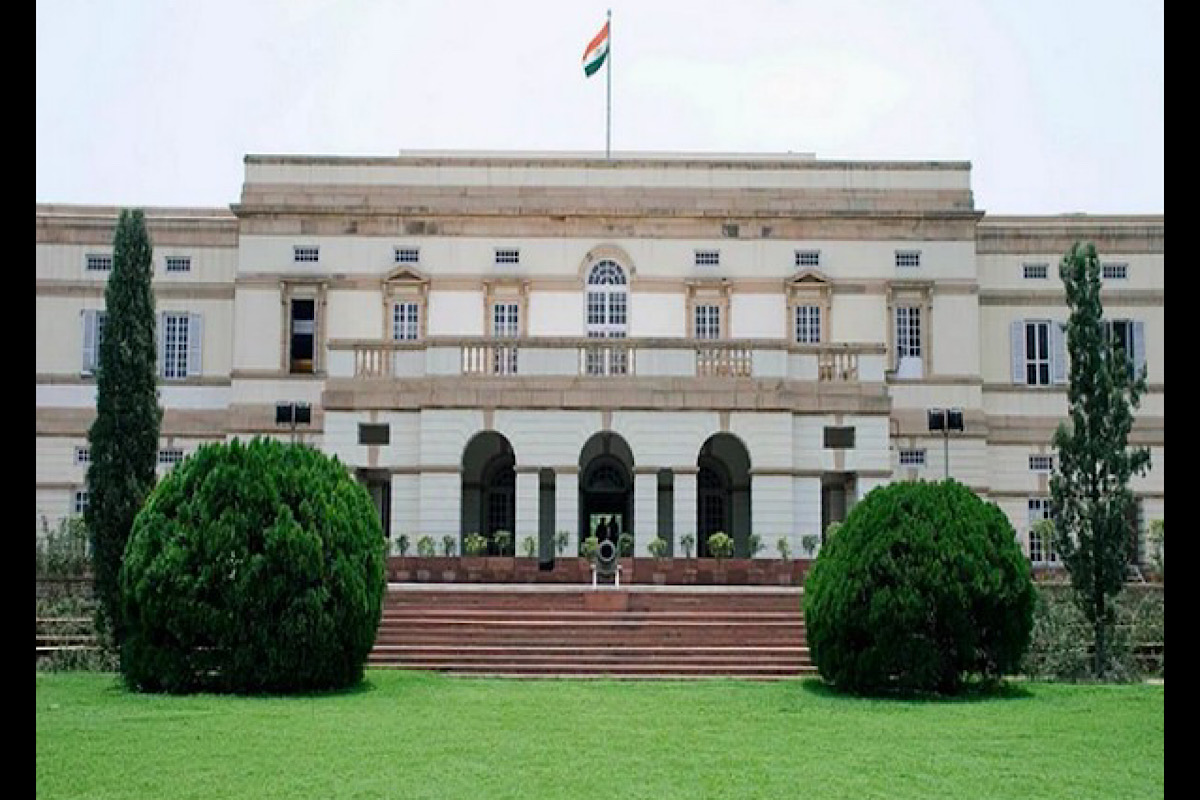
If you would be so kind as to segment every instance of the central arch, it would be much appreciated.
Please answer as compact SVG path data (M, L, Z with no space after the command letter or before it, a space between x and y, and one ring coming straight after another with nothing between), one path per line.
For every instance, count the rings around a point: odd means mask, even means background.
M632 452L624 438L615 433L605 431L593 435L581 450L579 464L579 542L595 533L600 540L609 539L615 542L621 533L634 531L634 498L633 485L634 465Z
M751 531L751 465L748 450L739 438L729 433L720 433L712 436L702 446L697 461L697 551L700 556L708 556L707 537L719 531L733 537L735 557L749 556L749 539Z
M473 437L464 450L462 465L460 551L466 536L477 532L489 540L489 553L498 553L495 542L495 532L502 531L515 532L515 454L507 438L494 431L483 431Z

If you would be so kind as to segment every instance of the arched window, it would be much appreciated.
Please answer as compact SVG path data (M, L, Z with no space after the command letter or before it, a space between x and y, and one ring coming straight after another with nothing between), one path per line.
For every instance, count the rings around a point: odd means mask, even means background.
M589 272L587 279L586 296L586 335L590 338L625 338L627 334L628 302L628 285L625 272L616 262L606 259L596 263ZM625 374L628 370L628 356L625 348L598 347L589 349L587 356L587 371L588 375Z

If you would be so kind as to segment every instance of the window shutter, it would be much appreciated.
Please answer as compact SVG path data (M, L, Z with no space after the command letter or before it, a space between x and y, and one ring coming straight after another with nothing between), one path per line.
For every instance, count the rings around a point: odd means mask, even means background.
M1057 384L1067 384L1067 364L1066 333L1064 324L1051 321L1050 325L1052 370L1052 383Z
M1017 320L1012 322L1010 328L1012 380L1014 384L1023 384L1027 383L1025 355L1025 320Z
M203 331L202 314L190 314L188 338L189 350L187 368L187 376L198 375L202 375L202 347Z
M160 378L165 376L165 338L166 334L165 313L161 312L157 316L157 373Z
M83 333L82 372L86 374L94 373L98 358L97 345L97 310L81 310Z
M1138 321L1132 322L1132 337L1133 361L1135 370L1135 374L1140 375L1146 368L1146 358L1144 334L1144 322Z

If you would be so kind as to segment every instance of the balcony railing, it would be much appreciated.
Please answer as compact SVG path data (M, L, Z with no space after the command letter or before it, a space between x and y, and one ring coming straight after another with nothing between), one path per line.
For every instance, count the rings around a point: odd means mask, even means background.
M845 344L797 345L771 340L611 339L531 337L501 340L488 337L431 337L422 341L336 340L329 342L329 375L333 378L374 379L397 379L461 375L488 376L678 377L779 379L828 383L883 382L886 350L883 344Z

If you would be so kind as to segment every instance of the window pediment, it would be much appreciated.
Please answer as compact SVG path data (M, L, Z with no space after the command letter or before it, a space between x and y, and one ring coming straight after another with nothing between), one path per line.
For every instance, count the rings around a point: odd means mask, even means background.
M388 273L383 282L385 286L411 286L425 284L429 284L429 278L422 272L410 266L402 265Z

